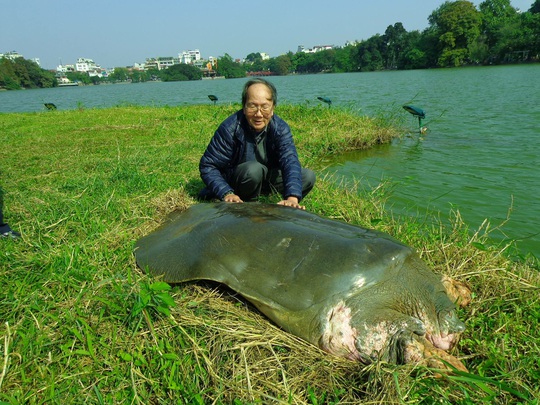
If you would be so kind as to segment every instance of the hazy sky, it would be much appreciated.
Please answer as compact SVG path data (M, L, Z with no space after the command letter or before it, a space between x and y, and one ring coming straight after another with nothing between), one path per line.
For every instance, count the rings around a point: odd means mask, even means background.
M254 0L120 0L98 1L72 0L0 0L0 52L17 51L27 59L40 58L42 67L54 68L59 64L74 64L79 57L90 58L103 67L117 67L143 63L147 57L174 56L185 50L199 49L204 58L221 56L227 53L234 58L243 58L253 52L266 52L272 57L291 51L296 52L298 44L310 48L316 45L343 45L348 41L366 39L378 33L382 35L388 26L400 21L407 31L422 30L428 26L427 18L445 0ZM511 0L511 5L524 11L529 9L534 0ZM473 0L476 6L483 0Z

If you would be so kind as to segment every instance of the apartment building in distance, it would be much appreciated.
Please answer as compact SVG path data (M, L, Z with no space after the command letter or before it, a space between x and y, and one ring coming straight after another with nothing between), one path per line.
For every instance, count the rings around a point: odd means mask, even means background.
M160 70L165 69L171 66L182 63L187 64L193 65L201 68L205 65L204 61L201 56L199 49L183 51L176 57L167 57L147 58L144 65L144 69L156 69Z
M315 53L320 51L333 49L335 47L332 45L317 45L312 48L308 49L306 49L303 45L299 45L297 51L297 53L302 53L300 52L307 53Z
M82 58L78 58L76 63L75 66L75 70L78 72L84 72L88 73L96 71L100 71L102 70L101 66L97 65L92 59Z
M195 50L184 51L181 53L179 55L180 62L186 64L195 64L200 61L201 61L201 55L199 49L195 49Z
M20 54L16 51L11 51L4 53L0 53L0 59L4 58L13 61L19 58L24 58L22 54ZM38 66L42 66L39 58L30 59L37 64Z

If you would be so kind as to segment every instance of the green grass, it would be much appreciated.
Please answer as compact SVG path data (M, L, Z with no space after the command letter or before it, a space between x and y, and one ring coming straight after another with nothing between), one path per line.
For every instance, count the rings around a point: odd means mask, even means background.
M463 358L471 373L441 374L420 366L396 366L380 363L365 366L330 356L275 327L239 297L223 287L203 282L170 287L144 274L134 265L133 243L156 226L169 211L195 203L194 197L201 186L197 163L217 125L236 109L238 105L156 108L134 107L0 115L0 177L4 195L6 220L24 236L20 241L0 240L0 401L11 404L120 403L158 404L253 403L333 404L338 403L415 403L498 404L533 403L540 395L540 340L537 332L540 315L540 280L537 263L511 262L503 250L488 248L489 229L471 232L456 215L451 228L418 218L394 218L384 211L385 185L369 193L340 186L339 178L320 178L314 191L304 201L308 209L321 215L383 230L415 247L435 270L469 283L474 290L474 302L460 312L468 328L454 354ZM338 109L279 106L278 111L291 125L303 164L320 171L330 155L387 141L397 135L393 120L361 117Z

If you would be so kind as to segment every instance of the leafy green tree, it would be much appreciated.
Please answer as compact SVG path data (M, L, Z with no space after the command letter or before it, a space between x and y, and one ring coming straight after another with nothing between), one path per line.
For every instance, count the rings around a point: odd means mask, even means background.
M151 80L151 74L149 71L131 70L129 73L130 78L132 83L146 82L147 81Z
M439 33L434 27L429 27L423 31L419 41L419 48L425 53L426 61L426 65L423 67L431 68L438 67L438 62L440 54Z
M501 55L507 51L509 43L514 41L511 38L516 36L515 30L519 30L519 20L517 10L510 5L510 0L484 0L479 6L482 17L482 33L488 48L491 50L491 57L500 58Z
M332 49L312 53L298 52L291 58L292 62L292 65L297 73L311 73L332 72L334 68L336 51Z
M289 53L287 54L278 56L278 57L269 59L268 67L270 71L277 75L286 75L290 72L292 64L291 58L291 54Z
M262 55L258 53L251 53L246 56L245 61L245 67L246 71L251 72L258 72L271 70L272 71L275 64L275 58L271 58L270 60L263 60ZM272 65L272 67L269 66Z
M34 88L40 88L53 87L54 84L55 86L56 80L53 73L41 68L36 62L21 58L16 59L16 64L20 64L26 71L30 80L29 87Z
M310 54L308 54L304 52L296 52L291 59L292 64L291 68L293 72L300 73L308 73L307 70L307 64L310 58Z
M159 80L160 76L160 72L157 68L153 68L145 71L145 74L148 76L148 80L153 80L151 81Z
M129 78L129 71L127 68L119 67L118 67L114 69L114 70L109 76L109 81L116 82L124 82L128 80Z
M398 66L398 61L401 54L406 46L406 42L407 32L400 21L392 25L388 26L382 38L382 53L384 61L384 65L386 69L396 69Z
M2 88L10 90L14 90L21 89L21 86L17 77L12 61L6 58L2 58L0 61L0 88Z
M404 55L402 55L401 61L402 65L402 69L420 69L426 67L426 54L421 50L417 48L413 48L408 50Z
M538 39L539 31L535 29L534 14L530 12L518 13L516 9L511 6L509 0L486 0L480 4L480 9L482 13L484 33L490 52L490 62L513 62L522 61L532 57L538 54ZM540 6L540 1L538 1L530 7L533 11L536 3Z
M319 51L313 54L312 65L312 70L314 73L325 72L331 72L333 67L335 55L335 50L331 49Z
M54 72L52 72L47 70L43 70L42 73L41 83L41 87L46 88L53 87L57 86L58 82Z
M480 34L481 24L481 17L480 13L470 1L464 0L458 0L453 2L446 1L428 17L428 21L437 34L439 43L439 52L438 65L442 67L455 66L461 66L468 60L469 54L469 46L474 43Z
M28 67L25 63L22 63L22 58L18 58L14 60L14 70L19 82L20 86L24 88L30 88L34 87L32 81Z
M535 0L535 1L531 6L531 7L528 11L533 14L539 14L540 12L540 0Z
M92 84L96 85L106 81L106 80L101 74L99 75L94 75L90 76L90 80Z
M488 63L491 59L490 50L485 39L485 35L480 35L474 43L469 46L469 59L472 64L484 64Z
M0 87L7 89L36 88L54 87L57 83L53 73L43 69L35 62L22 58L16 58L14 61L3 57L0 61Z
M92 82L88 74L84 72L68 72L67 74L66 72L66 76L70 81L75 82L77 82L85 84L91 84Z
M373 36L357 45L358 50L357 61L360 71L378 71L384 69L384 63L382 54L384 41L380 33Z
M226 78L238 78L246 76L246 71L244 67L240 64L234 61L231 56L226 53L226 54L218 59L217 67L217 71L218 75L223 76Z
M428 67L428 48L426 40L427 36L423 36L419 31L412 31L407 33L404 39L404 45L398 56L397 65L397 69L418 69Z
M538 61L540 58L540 12L535 13L531 12L521 13L520 18L521 27L519 33L520 35L516 45L522 51L526 52L525 56L530 60L534 60Z
M165 82L178 81L189 81L188 77L184 74L182 70L175 68L175 66L181 66L179 65L173 65L166 69L160 71L160 76L161 80Z
M349 45L342 48L338 48L334 50L334 62L332 68L332 72L340 73L343 72L350 72L355 71L355 66L353 62L354 56L356 52L356 47Z
M198 68L192 65L182 63L174 65L166 69L161 71L160 76L163 81L177 81L200 80L202 77L202 71Z
M258 52L256 53L251 53L246 56L245 61L248 63L262 62L262 55Z

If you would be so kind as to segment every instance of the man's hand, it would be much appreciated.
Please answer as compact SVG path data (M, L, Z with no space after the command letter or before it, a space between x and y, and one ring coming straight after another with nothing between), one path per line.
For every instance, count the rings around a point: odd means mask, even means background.
M225 196L223 200L224 202L233 203L242 203L243 201L238 195L234 194L229 194Z
M277 203L278 205L282 205L291 207L299 209L305 210L305 206L300 205L297 197L290 196L285 200L283 200Z

